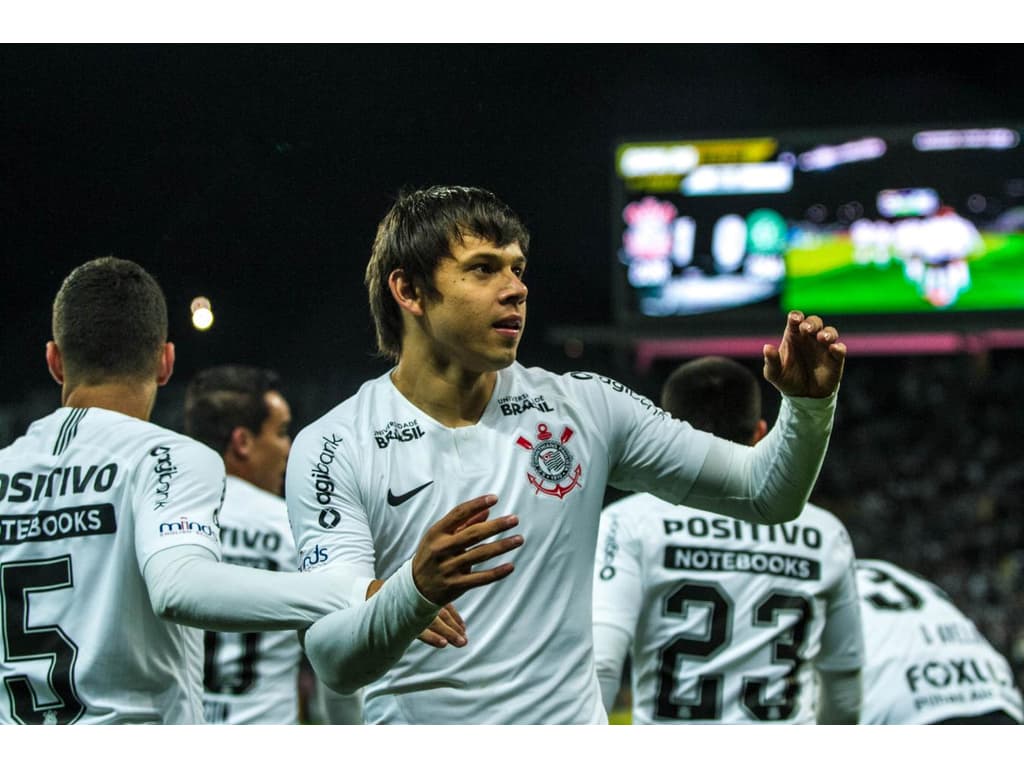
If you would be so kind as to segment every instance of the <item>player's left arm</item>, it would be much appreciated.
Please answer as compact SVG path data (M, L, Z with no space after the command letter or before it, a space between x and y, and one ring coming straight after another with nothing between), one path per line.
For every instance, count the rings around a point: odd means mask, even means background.
M797 518L806 504L823 462L832 428L838 386L845 362L846 349L833 326L825 326L819 317L791 312L779 346L765 345L765 377L784 394L777 421L767 435L753 447L741 445L693 429L688 425L671 419L648 401L637 401L631 392L605 397L607 414L601 421L609 426L612 472L609 482L617 488L647 490L672 503L691 506L761 524L776 524Z
M765 437L752 448L715 438L711 444L701 470L683 503L757 523L774 524L796 519L806 504L823 462L832 428L837 392L845 364L846 348L834 327L825 325L819 317L794 311L789 314L783 338L778 346L764 345L764 376L783 396L777 421Z
M839 569L840 576L826 594L826 612L820 650L814 662L819 688L816 716L818 724L858 724L863 697L861 672L865 657L863 631L856 577L855 558L852 545L844 527L834 536L830 537L831 545L828 556Z

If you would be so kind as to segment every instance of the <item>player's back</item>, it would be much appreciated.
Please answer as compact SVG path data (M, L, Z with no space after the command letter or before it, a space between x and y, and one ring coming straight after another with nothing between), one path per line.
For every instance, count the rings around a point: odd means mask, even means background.
M236 633L204 632L204 708L206 722L233 724L296 724L298 720L298 673L302 650L295 630ZM284 500L234 476L228 475L220 520L223 561L238 565L276 571L298 571L298 560Z
M200 544L219 554L215 517L222 489L223 466L214 452L185 437L129 416L98 408L62 408L32 424L25 435L0 452L0 620L4 629L0 673L8 695L0 698L0 723L66 723L201 722L201 631L162 621L153 612L140 567L156 551L180 544Z
M595 578L595 622L632 628L633 723L814 723L816 689L811 662L831 670L855 669L860 666L861 643L826 620L832 610L856 611L852 547L843 525L830 513L810 504L796 521L776 526L756 525L682 506L673 506L642 493L612 504L603 512ZM638 605L630 616L629 603Z
M975 717L1001 711L1017 722L1022 722L1022 693L1014 686L1012 669L972 623L936 585L885 560L859 559L856 564L867 659L863 671L862 724L928 724L954 719Z

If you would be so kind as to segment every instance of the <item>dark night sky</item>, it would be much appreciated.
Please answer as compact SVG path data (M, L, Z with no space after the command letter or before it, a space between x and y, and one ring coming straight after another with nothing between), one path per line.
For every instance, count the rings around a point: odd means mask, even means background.
M140 261L157 276L169 296L181 381L200 366L231 360L272 365L285 371L384 370L374 360L361 275L377 221L401 186L440 183L475 184L493 189L525 217L533 232L530 324L521 359L544 363L546 328L556 324L609 323L610 181L613 142L620 138L738 134L781 129L1024 119L1016 52L998 46L494 45L407 45L169 45L0 46L0 250L4 264L1 403L16 401L49 383L42 359L52 298L65 272L85 258L110 252ZM214 330L201 338L187 326L187 301L196 294L209 295L219 313Z

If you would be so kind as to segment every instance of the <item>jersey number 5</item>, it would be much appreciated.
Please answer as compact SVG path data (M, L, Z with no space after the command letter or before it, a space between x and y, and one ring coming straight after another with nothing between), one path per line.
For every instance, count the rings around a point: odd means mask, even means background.
M71 555L44 560L12 562L0 564L0 625L3 631L3 652L5 665L40 660L50 662L47 680L50 690L49 701L42 704L27 675L6 675L3 680L9 698L13 720L23 724L68 724L76 722L84 713L85 707L76 694L74 671L78 648L58 625L30 625L30 598L33 594L65 589L73 586Z

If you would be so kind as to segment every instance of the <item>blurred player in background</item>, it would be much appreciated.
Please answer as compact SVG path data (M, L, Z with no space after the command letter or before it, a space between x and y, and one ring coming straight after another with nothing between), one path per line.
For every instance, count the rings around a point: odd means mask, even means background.
M636 494L607 506L601 517L594 576L594 640L597 669L606 708L610 711L620 686L625 658L631 656L632 722L636 724L695 723L857 723L860 703L863 650L852 546L844 525L828 511L808 503L797 521L775 526L754 524L666 502L647 494ZM734 360L707 356L679 366L662 387L661 406L676 418L735 442L755 445L769 429L761 414L761 392L755 376Z
M856 565L865 638L864 695L861 722L865 724L1020 724L1022 720L1022 694L1015 686L1010 665L937 586L887 561L860 558Z
M366 577L391 575L410 555L432 518L466 501L516 513L527 544L514 556L516 574L494 588L467 594L459 606L474 641L456 650L413 645L391 671L367 687L363 704L367 722L389 723L607 723L593 664L590 595L598 521L606 485L654 492L672 501L710 508L753 522L782 522L801 513L826 450L845 353L836 329L798 311L789 314L780 346L765 345L765 377L784 394L777 426L755 447L737 445L675 421L649 401L607 377L583 372L559 375L515 362L526 319L528 231L516 214L489 191L464 187L434 187L402 195L379 225L365 277L380 350L397 365L300 432L289 460L286 497L299 551L321 554L310 567L328 571L340 564L354 564ZM345 691L351 682L321 675L333 689ZM576 290L569 275L560 289Z
M220 562L218 514L224 491L224 463L217 453L188 437L148 423L158 389L172 374L175 352L167 337L167 308L163 292L151 275L134 262L105 256L77 267L63 282L53 304L53 339L46 344L46 366L61 388L61 408L31 424L26 434L0 453L0 673L7 695L0 697L0 723L203 723L202 688L203 635L199 628L244 632L307 628L326 614L330 621L329 664L372 653L384 664L445 613L440 607L470 588L507 575L507 566L467 576L460 570L519 544L507 539L465 550L511 526L507 519L482 522L475 507L465 505L433 526L411 560L367 601L371 580L344 568L310 574L269 572Z
M225 562L274 571L298 571L298 560L282 494L285 469L290 448L291 413L276 372L251 366L225 365L200 371L188 385L185 398L185 433L222 455L227 475L224 500L219 517L221 545ZM295 724L299 722L298 678L303 653L296 632L288 630L278 632L204 633L204 706L206 722L234 724L268 723Z

